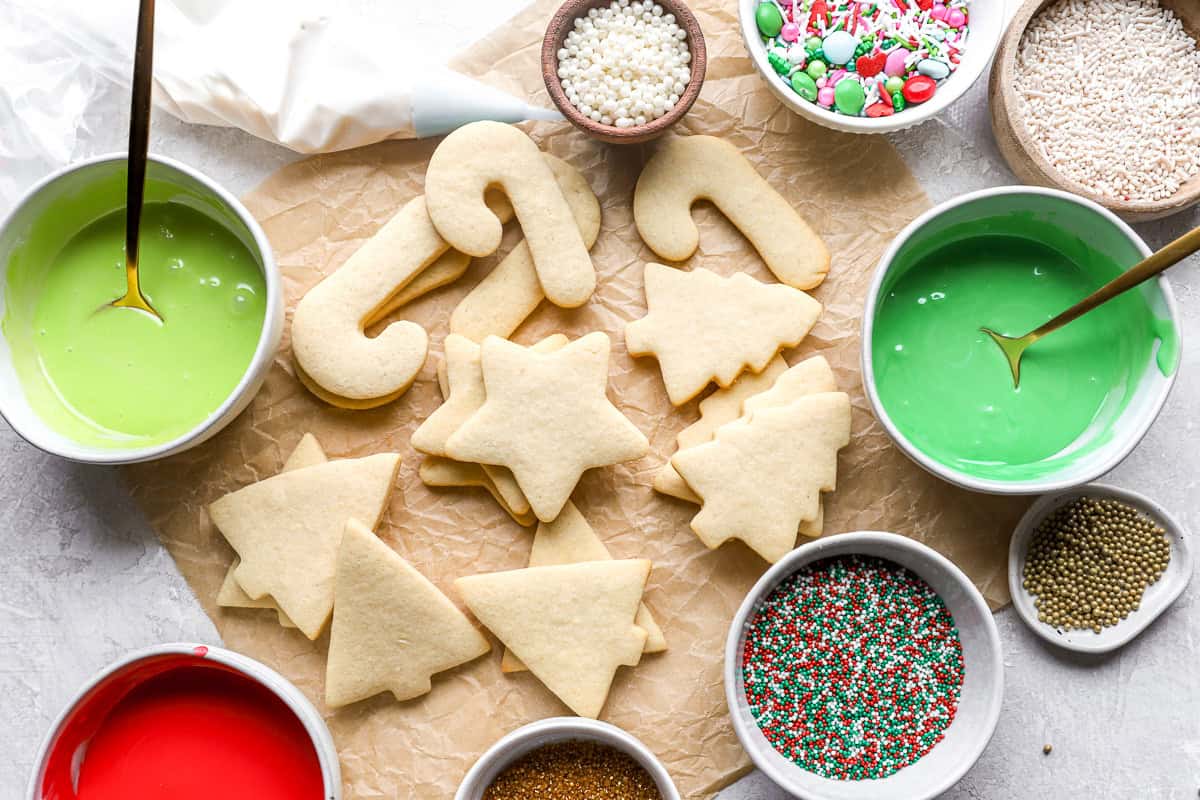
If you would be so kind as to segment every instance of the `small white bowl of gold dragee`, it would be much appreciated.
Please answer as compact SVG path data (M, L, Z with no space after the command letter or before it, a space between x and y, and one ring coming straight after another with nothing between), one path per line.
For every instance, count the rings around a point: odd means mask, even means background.
M1054 645L1077 652L1097 654L1109 652L1126 644L1142 632L1181 595L1191 577L1192 559L1186 530L1167 510L1149 498L1136 492L1093 482L1084 486L1045 495L1032 505L1017 525L1010 542L1008 569L1009 586L1016 612L1035 634ZM1143 530L1140 534L1118 531L1123 539L1128 539L1133 550L1120 558L1146 561L1152 582L1143 589L1135 585L1129 588L1134 592L1141 591L1140 599L1124 602L1118 597L1112 614L1119 620L1096 629L1054 624L1052 612L1045 622L1039 617L1047 615L1037 605L1036 592L1027 588L1026 567L1040 526L1046 521L1051 529L1055 513L1084 498L1103 502L1112 501L1132 509L1162 532ZM1161 562L1156 539L1164 537L1170 550L1165 566L1159 574ZM1115 571L1111 564L1095 564L1098 574L1109 575ZM1106 512L1099 508L1091 513L1103 518ZM1098 542L1097 546L1110 547L1109 541Z
M570 743L598 744L610 748L633 761L616 765L616 769L640 768L649 776L661 800L680 800L679 793L662 763L643 743L627 732L609 723L577 717L554 717L527 724L503 737L484 753L466 774L455 796L455 800L483 800L492 786L505 772L523 759L548 746ZM496 797L511 796L498 787L492 791ZM548 800L556 795L547 795Z

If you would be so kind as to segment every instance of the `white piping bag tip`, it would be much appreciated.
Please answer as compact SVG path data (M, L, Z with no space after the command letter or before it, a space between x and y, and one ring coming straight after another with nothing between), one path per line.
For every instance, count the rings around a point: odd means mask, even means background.
M535 107L504 91L447 68L426 71L416 76L411 99L412 120L415 133L418 138L442 135L471 122L489 120L511 123L532 119L541 120L557 120L563 118L557 111Z

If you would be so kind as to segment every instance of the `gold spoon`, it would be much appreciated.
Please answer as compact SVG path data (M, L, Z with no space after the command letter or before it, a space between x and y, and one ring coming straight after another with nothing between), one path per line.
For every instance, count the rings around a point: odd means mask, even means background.
M149 314L161 322L163 317L153 308L140 289L138 270L139 244L139 231L143 207L151 108L154 14L154 0L140 0L134 62L127 176L126 221L126 241L125 245L127 290L124 295L110 303L113 307L137 309Z
M1005 336L985 327L979 329L992 338L1004 353L1011 370L1015 388L1019 387L1021 357L1027 348L1042 337L1064 326L1115 297L1153 277L1158 275L1181 260L1200 250L1200 227L1178 238L1100 288L1087 297L1029 333L1019 337Z

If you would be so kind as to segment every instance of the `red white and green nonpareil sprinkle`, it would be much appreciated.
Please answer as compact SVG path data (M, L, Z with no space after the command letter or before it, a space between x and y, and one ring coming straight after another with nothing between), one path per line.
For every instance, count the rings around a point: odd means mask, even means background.
M956 714L964 672L962 648L955 623L941 598L916 574L887 560L845 555L814 562L789 577L771 592L748 623L742 658L745 693L751 712L764 735L777 751L803 769L829 779L858 780L883 778L920 759L941 740Z
M755 20L772 70L801 98L840 115L882 117L902 111L909 105L926 102L934 96L942 82L957 70L966 49L969 32L969 0L762 0L756 7Z

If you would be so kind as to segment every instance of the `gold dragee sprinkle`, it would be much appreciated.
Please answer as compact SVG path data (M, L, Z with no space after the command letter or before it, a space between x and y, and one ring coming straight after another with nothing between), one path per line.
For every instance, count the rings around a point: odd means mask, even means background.
M1083 497L1053 512L1037 526L1031 539L1024 566L1023 586L1034 597L1039 620L1061 630L1090 629L1097 633L1118 623L1139 607L1144 591L1161 577L1170 559L1170 544L1163 529L1135 508L1116 500Z

